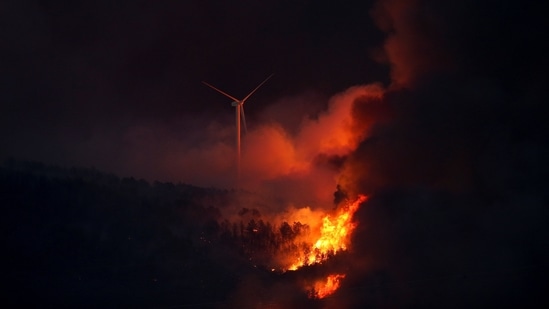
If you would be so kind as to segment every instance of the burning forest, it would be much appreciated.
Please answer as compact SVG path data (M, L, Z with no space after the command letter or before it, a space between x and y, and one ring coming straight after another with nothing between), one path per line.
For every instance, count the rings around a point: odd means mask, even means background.
M251 211L245 208L238 213L244 218L250 211L253 218L246 223L242 220L238 223L225 220L219 226L218 234L223 238L225 242L241 249L241 253L249 259L250 263L274 272L283 273L287 271L295 271L302 267L325 263L331 257L342 251L346 251L351 245L350 239L356 224L352 219L354 214L362 203L366 201L366 196L361 195L353 201L346 200L341 202L332 213L319 216L310 216L303 219L307 221L283 222L279 225L263 221L259 212L255 209ZM311 287L303 287L309 292L311 297L318 298L323 298L335 292L339 286L339 281L344 278L346 274L329 274L324 281L320 280ZM315 222L314 217L320 218L320 222Z
M7 307L252 308L546 308L549 267L549 176L547 60L542 43L548 29L543 2L388 0L352 1L344 5L325 1L150 1L146 3L131 1L10 1L0 4L0 15L6 27L0 27L0 62L5 77L0 80L0 197Z

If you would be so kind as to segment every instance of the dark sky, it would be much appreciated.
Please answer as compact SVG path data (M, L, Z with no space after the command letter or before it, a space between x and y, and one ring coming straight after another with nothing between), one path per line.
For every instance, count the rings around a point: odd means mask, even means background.
M427 169L442 170L435 163L449 154L460 152L472 156L482 155L485 136L490 136L501 149L525 141L538 145L547 131L541 116L545 111L547 58L541 45L547 27L541 4L529 1L463 1L459 2L416 0L349 1L336 5L329 1L230 1L32 1L3 1L1 7L0 158L13 157L64 165L93 166L106 171L153 180L181 181L204 186L231 187L234 161L234 110L226 98L204 86L201 81L205 80L238 97L243 97L269 74L276 74L246 104L248 125L256 134L248 139L249 176L285 183L288 179L261 169L287 159L284 152L294 161L317 160L311 156L304 159L300 152L322 156L344 156L349 152L326 152L325 146L346 120L336 119L342 92L353 102L346 105L352 112L351 121L365 130L357 135L363 138L369 134L364 128L379 127L389 114L394 122L387 130L398 135L380 139L392 145L376 150L385 158L408 151L400 149L415 143L430 151L429 156L418 154L408 162L395 155L394 161L407 165L398 170L393 163L379 163L380 175L400 173L400 181L422 173L417 162L434 155L438 160L426 161ZM381 110L372 110L359 93L352 94L352 86L378 83L385 93ZM270 154L276 162L261 161L265 153ZM268 133L279 140L266 138L264 126L270 126ZM336 120L314 123L323 117ZM381 169L384 164L393 166L393 170ZM378 164L375 158L360 160ZM461 164L474 169L469 161Z
M267 106L282 98L305 95L317 98L313 111L326 106L326 98L353 85L376 81L389 82L388 66L372 61L371 56L383 41L383 33L377 29L369 15L373 1L351 1L336 5L328 1L40 1L8 1L1 3L1 116L0 155L20 157L54 163L93 166L126 174L134 172L138 176L176 180L164 175L138 171L136 166L121 168L112 162L128 161L123 138L116 138L136 126L147 126L162 135L185 141L186 147L191 147L199 137L196 132L209 126L213 121L230 122L233 110L225 98L204 87L200 81L205 80L236 96L244 96L270 73L276 76L247 103L248 119L252 127L256 116ZM288 117L299 118L312 111L295 106ZM153 149L161 146L147 145Z
M438 73L448 80L482 80L508 95L520 96L527 92L533 97L539 96L544 84L547 61L540 44L546 26L538 4L528 2L500 1L463 1L458 4L442 1L349 1L336 5L330 1L127 1L8 1L1 3L1 53L0 157L11 156L65 165L94 166L103 170L150 179L192 182L195 176L182 177L182 168L175 165L156 168L155 162L172 160L163 154L172 151L172 157L179 157L193 149L209 149L210 144L221 141L229 146L233 109L225 98L200 83L205 80L238 97L243 97L271 72L276 75L245 105L251 129L263 123L278 122L291 134L305 116L313 117L327 107L329 97L352 86L379 82L384 85L414 87L418 81L432 79ZM198 181L200 185L221 185L214 182Z

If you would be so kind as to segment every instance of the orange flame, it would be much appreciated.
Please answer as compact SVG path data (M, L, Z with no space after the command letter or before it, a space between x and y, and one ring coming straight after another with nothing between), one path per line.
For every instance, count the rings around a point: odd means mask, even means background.
M368 198L363 195L359 195L357 199L351 203L349 203L344 207L340 208L337 215L333 217L329 215L324 216L322 220L322 225L320 229L320 237L314 243L310 249L299 257L295 263L288 267L289 270L295 270L303 266L307 266L321 263L328 259L329 255L346 250L350 242L350 236L356 225L351 221L354 214L358 209L359 205Z
M319 281L315 282L314 285L310 291L308 295L312 298L316 298L321 299L332 294L339 288L341 279L345 278L345 274L331 274L325 279L327 280Z

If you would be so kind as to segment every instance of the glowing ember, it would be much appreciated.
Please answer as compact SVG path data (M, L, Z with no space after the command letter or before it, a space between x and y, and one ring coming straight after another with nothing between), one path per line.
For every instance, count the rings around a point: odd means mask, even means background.
M310 298L316 298L321 299L332 294L339 288L341 279L345 278L345 274L332 274L327 277L326 280L320 281L315 282L312 288L309 293Z
M366 200L367 196L360 195L354 202L350 203L339 209L338 213L333 217L327 214L322 220L322 225L320 229L320 237L314 243L310 249L302 254L294 264L287 268L290 270L295 270L302 266L316 264L324 262L328 258L330 254L334 254L342 250L346 250L350 240L350 234L356 226L351 221L354 214L358 209L359 205Z

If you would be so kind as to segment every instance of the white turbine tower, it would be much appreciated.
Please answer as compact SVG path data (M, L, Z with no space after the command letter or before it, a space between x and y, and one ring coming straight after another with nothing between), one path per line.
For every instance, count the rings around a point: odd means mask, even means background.
M208 83L203 81L204 84L209 87L220 93L233 100L232 104L236 109L236 132L237 164L237 183L240 179L241 153L241 117L245 133L247 133L247 128L245 119L245 115L243 106L247 99L254 93L269 79L274 75L272 74L268 77L247 95L244 99L240 100L232 96Z

